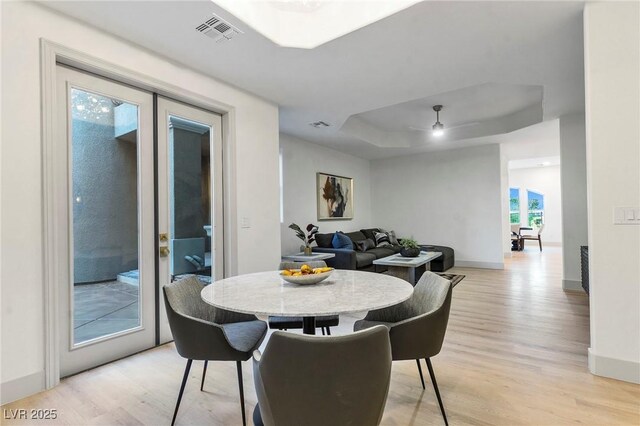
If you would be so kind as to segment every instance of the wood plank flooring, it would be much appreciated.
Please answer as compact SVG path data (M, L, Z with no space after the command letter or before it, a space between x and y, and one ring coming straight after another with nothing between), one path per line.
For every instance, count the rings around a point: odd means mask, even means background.
M589 342L588 298L583 294L562 292L560 248L545 246L543 254L532 246L508 260L504 271L456 268L450 272L465 274L466 278L455 288L449 326L442 353L432 359L450 425L640 425L640 386L590 375L587 368L587 350ZM169 424L184 368L184 360L178 356L172 343L63 380L56 388L7 405L2 409L41 408L59 410L56 421L3 420L2 424L155 425ZM235 367L234 363L210 362L204 393L198 390L202 364L195 362L176 423L184 425L240 425L241 421ZM382 425L439 425L443 423L432 387L422 390L415 362L394 362L390 390ZM243 368L247 413L249 417L256 402L250 362ZM333 334L350 332L355 317L341 317L341 324Z

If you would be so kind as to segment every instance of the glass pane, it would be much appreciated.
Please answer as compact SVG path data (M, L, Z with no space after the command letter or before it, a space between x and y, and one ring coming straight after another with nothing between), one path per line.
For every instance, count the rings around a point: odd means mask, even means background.
M515 211L515 212L519 211L520 207L520 202L519 189L517 188L510 188L510 211Z
M138 106L78 89L71 89L72 147L72 198L74 267L73 274L73 342L77 344L140 326L140 310L138 260L138 207L137 150Z
M544 210L544 195L531 191L527 191L528 203L528 209L531 210Z
M520 222L520 213L510 213L510 223L513 224L519 224Z
M211 163L210 158L211 126L173 116L169 120L169 136L170 180L169 197L171 221L170 228L171 246L170 272L173 281L184 274L196 274L203 283L210 283L212 275L212 253L215 246L211 243L213 231L211 200Z

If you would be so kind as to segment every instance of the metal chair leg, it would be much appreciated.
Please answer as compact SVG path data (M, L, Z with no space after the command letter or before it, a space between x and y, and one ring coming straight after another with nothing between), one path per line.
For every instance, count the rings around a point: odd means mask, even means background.
M327 333L327 335L331 336L330 327L326 327Z
M202 378L200 390L203 391L203 386L204 386L207 369L208 364L208 360L205 360L204 363Z
M444 421L446 426L448 426L448 422L443 404L439 391L437 384L436 379L433 368L431 363L430 358L425 358L426 361L432 382L437 398Z
M325 335L325 327L321 327L322 336L323 335Z
M420 360L418 359L416 359L416 361L420 376L420 378L422 385L423 389L427 389L425 387L424 378L423 380L423 375L421 367Z
M172 426L176 423L175 422L179 408L180 403L183 395L184 390L189 374L191 366L193 361L192 359L188 359L187 362L182 382L178 397L175 408L174 413L171 424Z
M540 236L538 237L540 252L542 252L542 244Z
M244 405L244 402L243 381L242 376L242 366L241 361L236 361L237 365L237 369L238 379L240 398L242 414L243 426L246 426L245 403Z

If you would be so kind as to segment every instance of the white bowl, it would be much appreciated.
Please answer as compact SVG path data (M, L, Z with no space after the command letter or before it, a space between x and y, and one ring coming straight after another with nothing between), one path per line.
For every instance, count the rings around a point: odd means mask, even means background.
M332 270L318 274L312 274L296 276L283 275L282 272L280 274L281 278L290 283L303 285L307 285L316 284L324 280L330 276L333 271Z

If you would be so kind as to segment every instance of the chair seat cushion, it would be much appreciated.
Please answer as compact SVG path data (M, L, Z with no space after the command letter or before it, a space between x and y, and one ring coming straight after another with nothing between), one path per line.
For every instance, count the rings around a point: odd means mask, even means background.
M303 328L303 322L302 317L291 317L271 316L268 321L269 323L269 327L273 329L299 329ZM326 316L316 317L316 327L334 327L339 325L339 315L333 315L331 316Z
M354 331L358 331L373 327L378 325L382 325L388 328L390 328L396 323L388 322L372 321L366 320L362 319L364 320L359 320L355 322L354 327Z
M239 322L223 324L221 326L231 346L235 349L242 352L251 352L259 347L267 332L267 324L263 321L256 320L254 321Z

